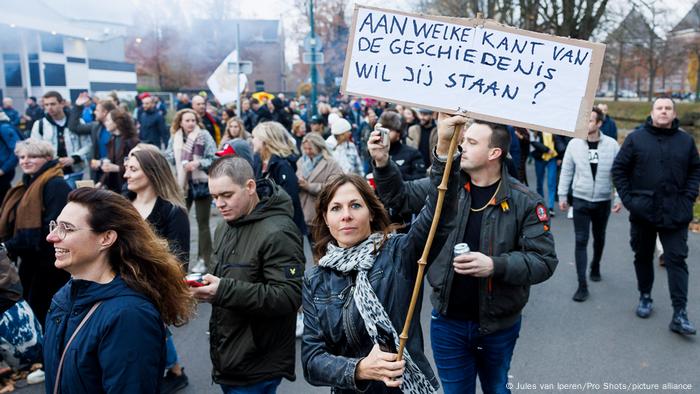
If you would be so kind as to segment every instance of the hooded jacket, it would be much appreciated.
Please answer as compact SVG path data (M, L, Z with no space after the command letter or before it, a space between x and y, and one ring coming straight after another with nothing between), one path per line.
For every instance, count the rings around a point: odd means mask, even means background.
M250 214L229 222L222 222L215 231L213 266L208 271L222 279L212 302L210 326L210 345L213 368L213 379L216 383L234 386L244 386L282 377L295 380L295 335L296 313L301 303L301 283L305 262L300 233L292 220L293 210L290 198L281 188L269 180L259 179L257 183L257 191L260 201Z
M92 154L92 139L90 134L79 134L70 129L68 123L70 114L66 113L66 122L64 132L65 148L69 157L73 158L75 162L72 167L74 172L82 171L89 162ZM58 149L58 128L54 120L47 114L44 117L34 123L31 133L31 138L50 142L55 149Z
M679 120L675 118L670 129L665 129L654 127L650 116L644 125L640 127L627 136L613 164L612 173L613 180L623 204L630 212L630 220L647 222L661 228L679 228L686 227L693 217L693 205L698 195L700 184L700 159L693 138L679 127Z
M76 393L111 393L150 394L158 392L160 380L165 366L165 327L156 308L147 297L128 287L120 276L116 276L111 282L104 284L83 280L71 279L54 297L47 317L44 348L44 358L46 393L53 392L59 362L68 340L94 303L103 302L81 329L67 350L63 366L59 392L63 394Z

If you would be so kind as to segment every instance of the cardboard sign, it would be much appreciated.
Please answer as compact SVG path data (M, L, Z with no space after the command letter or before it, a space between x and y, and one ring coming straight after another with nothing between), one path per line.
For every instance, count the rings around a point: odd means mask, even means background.
M351 36L345 61L342 88L344 94L367 97L450 113L461 113L470 117L564 135L585 137L605 50L605 45L527 31L506 26L490 20L453 18L419 15L371 7L355 6Z

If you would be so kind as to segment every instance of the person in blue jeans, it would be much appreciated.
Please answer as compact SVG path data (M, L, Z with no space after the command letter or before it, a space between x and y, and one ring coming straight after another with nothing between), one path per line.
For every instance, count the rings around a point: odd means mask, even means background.
M507 393L506 385L508 380L508 372L521 325L520 319L512 326L489 335L480 335L480 325L474 321L445 318L433 311L430 331L435 362L439 371L441 382L445 393L474 393L476 388L476 378L478 374L483 393Z
M435 362L444 392L448 394L474 393L478 375L484 393L508 393L508 372L521 325L521 311L527 302L530 286L547 280L553 273L558 263L550 230L549 215L541 198L508 174L505 159L510 146L510 134L504 125L476 121L464 132L460 165L462 185L456 217L456 226L449 238L453 244L466 242L472 251L455 257L449 241L428 269L427 279L433 288L431 299L434 309L431 321L431 340ZM388 208L397 212L415 212L419 210L431 185L424 179L402 182L396 165L377 166L373 172L378 194ZM374 157L375 164L381 161Z
M554 137L551 133L541 132L536 132L536 137L531 143L534 149L532 155L535 160L535 166L537 182L537 191L545 200L547 207L550 216L554 216L554 207L557 190L557 161L559 157L558 153L555 147ZM544 194L544 182L546 178L547 184L547 195Z

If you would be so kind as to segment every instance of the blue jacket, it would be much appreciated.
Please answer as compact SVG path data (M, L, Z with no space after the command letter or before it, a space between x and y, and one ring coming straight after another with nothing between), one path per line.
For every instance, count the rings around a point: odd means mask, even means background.
M355 381L355 373L358 362L369 353L373 345L353 299L355 273L345 274L326 267L316 266L306 272L302 294L305 326L301 347L302 366L306 380L312 385L335 387L335 393L353 393L359 391L369 394L396 392L388 389L381 381ZM435 211L437 196L436 190L445 167L444 162L434 158L431 177L432 185L427 202L407 234L396 235L388 240L379 251L373 266L368 273L370 284L392 322L397 333L401 332L408 309L417 272L417 261L421 255ZM452 229L458 200L457 196L462 185L459 179L459 158L453 161L451 174L439 224L428 258L428 265L439 255ZM415 362L435 388L439 387L437 380L423 351L424 347L420 319L421 297L419 297L406 348Z
M47 393L52 393L59 362L65 345L83 318L96 301L103 301L75 338L65 356L61 378L60 393L111 393L158 393L160 380L165 367L165 327L156 308L149 299L128 287L119 275L111 283L101 284L89 281L72 279L54 296L47 316L44 349L45 382Z
M146 111L140 111L137 119L140 125L139 137L142 142L152 144L160 147L161 143L161 140L167 144L169 137L168 131L166 127L163 115L155 109L153 109Z
M20 115L18 111L13 108L2 108L2 110L6 113L10 120L10 122L14 127L19 128L20 122Z
M14 152L16 143L19 141L18 134L10 123L6 121L0 121L0 169L6 174L14 174L14 171L18 163L18 160Z
M603 134L608 136L614 139L615 140L617 140L618 132L617 127L615 122L610 116L606 115L600 129Z

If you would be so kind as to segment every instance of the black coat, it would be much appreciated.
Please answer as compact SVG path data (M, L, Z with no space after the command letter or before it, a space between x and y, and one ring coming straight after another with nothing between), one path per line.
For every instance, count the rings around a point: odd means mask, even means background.
M396 142L391 144L389 152L390 157L398 166L404 180L411 180L423 178L426 176L426 172L425 163L422 156L419 151L400 142Z
M158 235L167 240L169 244L171 252L177 256L183 264L186 272L188 267L190 247L190 228L188 215L185 209L174 205L168 201L158 197L152 211L146 219Z
M255 111L255 114L257 118L257 123L255 124L268 121L272 121L272 115L271 113L265 104L261 104L257 111Z
M140 140L143 142L155 145L160 147L162 139L167 144L169 137L163 116L160 112L154 109L146 111L139 111L138 120L140 126L139 133Z
M693 138L679 127L679 121L675 119L670 129L654 128L650 116L645 123L627 136L615 160L612 170L613 181L624 205L630 212L630 220L647 222L662 228L679 228L686 227L693 217L693 205L698 195L700 184L700 158Z
M293 220L299 229L302 235L307 235L307 230L299 197L299 192L298 179L296 175L296 156L291 156L287 158L282 158L274 154L269 160L266 172L263 173L263 177L271 179L278 185L282 187L287 194L291 197L292 203L294 210Z

